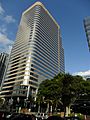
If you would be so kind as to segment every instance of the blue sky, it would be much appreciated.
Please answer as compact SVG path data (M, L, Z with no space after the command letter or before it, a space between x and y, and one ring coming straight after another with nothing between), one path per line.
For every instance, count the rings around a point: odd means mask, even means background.
M90 54L88 50L88 46L87 44L85 32L83 24L83 20L86 16L90 16L90 0L39 0L40 1L42 2L52 15L56 20L60 26L61 30L63 46L65 54L65 68L66 72L73 73L77 72L90 70ZM0 49L1 53L3 51L9 52L14 41L15 40L17 31L21 16L21 13L25 10L35 2L38 0L36 0L0 0Z

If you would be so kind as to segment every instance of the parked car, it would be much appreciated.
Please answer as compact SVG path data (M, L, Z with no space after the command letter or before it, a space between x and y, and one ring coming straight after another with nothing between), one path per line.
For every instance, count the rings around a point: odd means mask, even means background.
M36 117L33 115L26 114L18 113L15 113L11 114L11 116L7 116L7 120L36 120Z
M71 117L62 117L64 118L57 116L51 116L46 119L48 120L80 120L80 118L75 116Z
M36 116L37 120L46 120L48 118L48 114L44 113L37 113Z
M74 117L65 117L64 120L80 120L80 118L76 116L72 116Z
M64 120L64 118L57 116L51 116L46 119L48 120Z
M0 120L7 120L6 116L7 117L10 113L11 114L10 112L2 110L1 112L0 110Z
M6 116L7 120L12 120L12 118L13 118L19 114L20 113L12 113L10 114L9 114Z

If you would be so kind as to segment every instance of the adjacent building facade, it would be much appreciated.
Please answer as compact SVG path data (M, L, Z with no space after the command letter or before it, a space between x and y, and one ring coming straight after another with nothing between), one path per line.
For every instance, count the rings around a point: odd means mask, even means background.
M17 34L16 40L13 46L10 57L9 64L7 70L6 76L2 86L1 96L4 97L11 97L15 96L28 97L30 93L31 94L33 95L36 94L38 86L42 81L43 80L52 78L60 72L64 73L63 72L65 71L64 62L64 50L62 46L62 40L60 32L60 28L56 21L55 20L41 2L36 2L35 4L22 13L22 15L19 27Z
M0 87L3 79L4 79L7 66L8 62L9 55L8 54L3 52L4 53L0 53Z
M86 17L84 20L84 24L86 35L88 44L89 50L90 52L90 17Z

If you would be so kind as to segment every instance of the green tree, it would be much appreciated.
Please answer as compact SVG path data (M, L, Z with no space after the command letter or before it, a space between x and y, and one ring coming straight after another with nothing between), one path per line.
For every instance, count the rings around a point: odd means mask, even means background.
M1 109L4 103L4 99L2 98L0 98L0 107Z
M44 99L46 101L45 97L46 99L47 97L47 105L48 103L48 95L50 95L48 88L50 86L50 82L52 81L49 80L44 80L40 85L38 91L37 97L37 101L39 106L38 108L38 112L40 112L42 103L44 102Z
M57 106L61 101L60 102L61 96L61 90L62 90L61 86L62 82L61 84L60 80L62 76L61 72L60 75L59 73L57 77L56 75L53 79L49 80L44 80L40 85L38 90L37 99L39 106L42 102L46 102L47 104L47 110L45 111L49 112L49 108L51 104L51 109L53 105L57 111ZM40 110L40 105L39 108Z
M70 114L70 107L73 102L78 98L79 98L79 95L83 93L81 92L84 92L83 88L84 89L83 85L82 87L82 82L85 82L82 77L78 76L73 76L69 74L64 74L64 78L63 76L62 81L63 85L61 95L62 93L62 101L64 108L64 109L66 113L66 115Z
M73 102L77 99L79 99L79 97L81 94L85 94L86 92L86 94L90 93L90 86L89 88L90 82L88 82L84 80L83 79L81 76L73 76L67 73L68 74L64 74L60 73L53 78L54 79L48 80L44 80L40 85L38 91L37 97L39 101L40 102L47 101L47 106L49 106L50 101L54 107L55 105L55 109L57 109L57 105L60 104L61 104L65 107L64 108L66 115L70 114L70 107Z

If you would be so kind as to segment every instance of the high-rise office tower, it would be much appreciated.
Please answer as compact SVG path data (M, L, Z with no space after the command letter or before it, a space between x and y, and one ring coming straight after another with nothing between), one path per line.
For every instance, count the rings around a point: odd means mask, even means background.
M1 87L1 83L5 75L6 70L8 62L9 55L8 54L3 52L4 53L0 53L0 85Z
M52 78L60 72L64 72L64 51L62 45L61 35L60 32L60 28L56 21L55 20L41 2L37 2L21 14L23 15L22 16L17 34L16 40L13 46L11 53L8 67L6 77L3 84L1 94L3 97L18 96L28 97L30 95L28 94L32 94L36 93L38 86L42 81L43 80Z
M84 20L84 24L86 35L88 44L89 50L90 52L90 17L86 17Z

